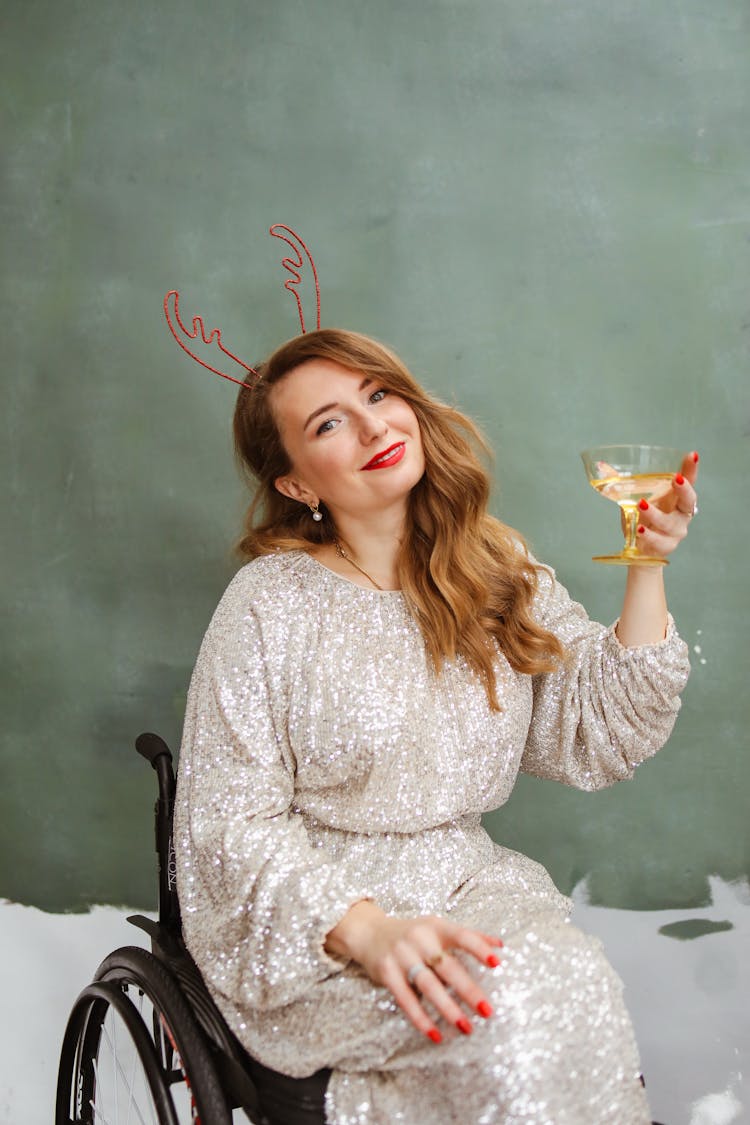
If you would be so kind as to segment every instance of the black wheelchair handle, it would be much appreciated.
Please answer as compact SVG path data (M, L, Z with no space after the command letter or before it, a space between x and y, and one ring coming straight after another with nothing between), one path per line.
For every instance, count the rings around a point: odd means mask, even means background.
M179 909L175 881L174 852L172 837L172 822L175 794L175 776L172 764L172 755L165 741L157 733L145 732L136 737L135 746L138 753L148 760L157 774L159 795L155 805L155 847L158 858L159 896L159 918L160 924L179 933Z
M155 769L158 769L156 762L159 756L166 754L171 764L172 758L171 751L163 739L157 734L150 732L144 732L137 737L135 741L135 747L138 753L148 760Z
M167 815L171 818L175 789L175 774L172 763L172 755L165 741L157 734L150 732L145 732L137 737L135 744L137 752L148 760L157 774L160 800L164 802Z

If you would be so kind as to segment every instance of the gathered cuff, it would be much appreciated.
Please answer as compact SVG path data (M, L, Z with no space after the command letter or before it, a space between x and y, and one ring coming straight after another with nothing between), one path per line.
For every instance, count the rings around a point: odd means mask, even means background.
M675 640L680 645L684 644L679 635L672 615L668 612L666 630L663 638L655 642L649 642L638 645L625 645L617 635L616 630L620 620L619 616L606 631L613 639L617 647L627 652L637 652L642 650L659 649L674 644Z
M668 619L665 637L659 641L633 646L624 645L615 632L617 621L608 628L603 639L602 655L620 675L629 676L630 672L640 677L645 676L664 703L668 697L678 697L687 682L690 672L690 666L688 646L679 634L672 616L668 614Z
M351 908L359 902L367 901L376 902L375 896L365 890L343 887L341 895L332 895L324 910L318 913L314 934L310 935L314 946L311 951L316 958L320 967L327 975L343 971L351 962L351 958L327 952L325 948L325 942L328 935L343 919Z

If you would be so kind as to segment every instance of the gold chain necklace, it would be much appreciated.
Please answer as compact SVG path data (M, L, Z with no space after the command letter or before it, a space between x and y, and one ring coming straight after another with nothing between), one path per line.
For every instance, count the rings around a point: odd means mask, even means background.
M384 592L382 587L349 555L345 551L338 539L334 539L335 548L338 556L347 561L365 577L368 579L377 590Z

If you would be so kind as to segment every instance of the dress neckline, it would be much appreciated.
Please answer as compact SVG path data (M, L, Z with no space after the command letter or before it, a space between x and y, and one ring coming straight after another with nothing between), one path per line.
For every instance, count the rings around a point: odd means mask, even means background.
M359 583L349 579L328 567L305 550L301 550L301 554L316 568L337 581L366 595L373 595L378 598L389 597L394 597L402 598L403 594L402 590L378 590L374 588L369 588L364 586Z

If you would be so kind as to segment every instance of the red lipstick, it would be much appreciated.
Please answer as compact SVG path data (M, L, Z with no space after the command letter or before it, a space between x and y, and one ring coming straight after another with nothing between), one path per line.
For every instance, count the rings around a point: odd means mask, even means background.
M398 442L377 454L365 465L363 466L361 471L368 471L392 466L399 462L402 458L405 452L405 442Z

